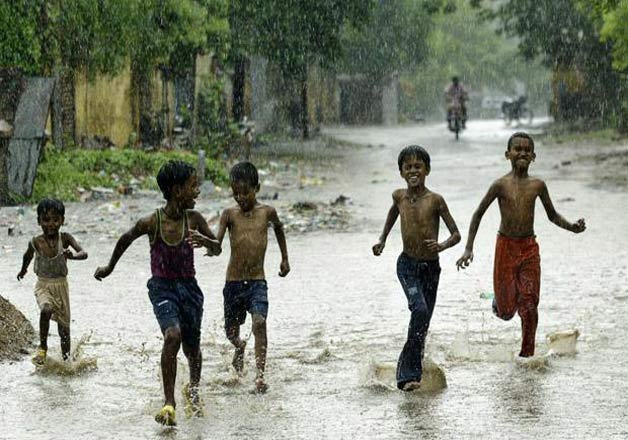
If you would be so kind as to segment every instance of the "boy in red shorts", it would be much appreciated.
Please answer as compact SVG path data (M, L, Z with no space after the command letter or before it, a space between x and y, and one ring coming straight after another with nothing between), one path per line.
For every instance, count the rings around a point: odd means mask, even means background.
M456 264L459 269L467 267L473 259L473 245L482 216L493 201L497 199L499 204L501 220L497 238L493 276L495 296L493 302L493 311L500 319L509 320L518 312L522 323L522 345L519 357L530 357L534 355L536 330L538 321L537 309L539 301L540 279L540 256L534 233L534 210L537 197L541 200L550 221L562 228L575 233L579 233L585 231L585 220L581 219L574 223L570 223L555 210L546 185L542 180L528 175L528 169L535 156L533 139L527 133L517 132L510 137L505 155L511 163L512 169L509 173L494 182L480 203L472 218L466 247L463 254Z

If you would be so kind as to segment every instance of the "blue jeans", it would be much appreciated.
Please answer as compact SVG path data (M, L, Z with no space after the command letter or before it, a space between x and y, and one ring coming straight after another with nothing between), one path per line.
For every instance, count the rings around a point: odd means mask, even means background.
M400 390L409 381L420 381L422 376L422 360L425 342L436 299L439 278L441 270L438 260L421 261L402 253L399 257L397 263L397 274L408 301L408 307L411 313L410 321L408 329L407 340L400 355L397 366L397 385Z

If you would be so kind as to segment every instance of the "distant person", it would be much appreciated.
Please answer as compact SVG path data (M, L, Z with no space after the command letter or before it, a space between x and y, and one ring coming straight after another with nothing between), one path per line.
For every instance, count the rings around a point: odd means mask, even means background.
M201 214L193 210L199 189L194 167L182 161L169 161L161 167L157 175L157 182L167 204L139 221L118 239L108 265L98 268L94 275L99 281L109 276L128 247L138 238L144 235L149 236L152 277L147 284L150 301L164 337L161 359L165 404L155 417L156 422L169 426L176 425L174 393L178 352L181 346L188 361L190 373L190 382L184 386L183 393L186 401L185 410L187 416L203 416L203 410L198 388L202 364L200 341L204 296L195 279L194 256L192 246L187 238L193 233L195 242L207 247L209 253L216 255L221 252L220 246Z
M67 280L68 269L66 260L85 260L88 256L71 234L59 231L65 220L65 205L57 199L44 198L37 206L37 222L41 227L43 233L32 238L24 255L22 267L17 276L17 280L22 280L26 273L31 260L35 258L34 271L38 278L35 287L35 294L38 305L41 311L39 322L40 345L32 360L35 365L44 365L47 356L48 346L47 341L51 319L57 322L63 360L69 360L71 348L69 288Z
M461 122L463 130L466 127L467 113L466 101L468 100L468 93L463 84L459 80L458 76L453 76L452 81L445 90L445 94L447 101L447 119L450 129L452 128L453 116L454 111L458 106L460 109L462 118Z
M581 219L574 223L570 223L555 210L545 182L538 178L529 176L528 169L536 157L533 140L527 133L519 132L513 134L508 141L505 157L511 162L511 172L493 182L471 219L467 244L463 254L456 264L459 269L467 267L473 260L473 244L483 215L493 201L498 200L501 218L496 245L493 278L494 287L493 312L496 316L504 320L509 320L518 312L522 325L522 341L519 357L532 357L535 351L535 337L538 320L538 308L540 287L540 263L539 248L535 239L534 226L534 214L536 199L540 198L550 221L562 228L575 233L579 233L585 231L585 220Z
M439 253L457 244L460 240L460 234L443 197L425 187L425 181L430 172L430 157L426 150L419 146L412 145L402 149L398 157L398 164L401 176L407 182L407 188L395 190L392 195L393 203L390 209L379 241L372 249L375 256L380 256L385 246L387 237L398 217L401 216L401 232L403 244L403 251L397 261L397 275L407 298L411 315L406 342L398 360L396 377L398 389L410 391L420 388L425 341L435 304L440 274ZM439 226L441 217L445 223L450 233L450 237L439 244Z
M232 364L239 374L243 371L244 356L246 341L240 338L240 326L245 323L247 312L251 314L252 330L255 340L255 356L257 371L254 389L261 394L268 389L264 376L267 352L267 328L266 323L268 311L267 285L264 267L264 263L267 246L267 233L270 225L274 230L281 254L279 276L285 277L290 271L286 241L283 227L274 208L257 202L256 195L260 188L258 173L256 168L251 162L241 162L233 166L230 172L230 182L236 205L224 210L220 219L217 240L221 244L226 232L229 232L231 254L227 270L225 287L223 291L224 303L224 313L226 336L235 347L235 351ZM197 240L194 234L191 238L194 245L202 245L202 240Z

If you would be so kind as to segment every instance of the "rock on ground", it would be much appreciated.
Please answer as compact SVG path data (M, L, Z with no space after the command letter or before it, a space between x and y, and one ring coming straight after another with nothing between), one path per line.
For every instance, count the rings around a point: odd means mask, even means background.
M4 298L0 295L0 361L18 359L21 354L26 354L33 341L35 336L35 332L31 324L22 313Z

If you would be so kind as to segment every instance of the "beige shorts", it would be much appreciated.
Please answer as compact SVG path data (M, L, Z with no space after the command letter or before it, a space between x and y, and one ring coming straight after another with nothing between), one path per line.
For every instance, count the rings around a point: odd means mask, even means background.
M41 310L45 304L49 304L53 311L51 319L67 327L71 326L70 325L69 286L65 277L61 278L38 278L35 287L35 295L38 304Z

